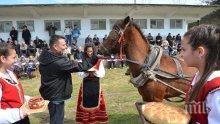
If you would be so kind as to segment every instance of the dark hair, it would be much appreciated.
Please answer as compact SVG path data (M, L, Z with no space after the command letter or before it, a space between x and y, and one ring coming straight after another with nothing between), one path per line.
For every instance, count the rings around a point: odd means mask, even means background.
M49 44L50 47L54 45L59 39L64 39L66 38L60 35L52 35L50 39Z
M90 43L86 44L85 43L84 51L85 55L84 53L85 57L89 57L88 56L86 52L89 47L91 47L93 50L93 55L95 55L96 51L96 49L94 45L95 44Z
M188 44L190 44L193 49L194 50L195 50L200 46L204 46L208 51L205 59L206 61L204 71L199 81L194 85L190 94L189 101L192 101L196 99L200 90L204 84L211 73L216 70L220 70L220 29L219 27L216 27L212 25L200 25L192 28L184 34L184 37L187 37L189 40Z
M5 56L6 57L10 55L9 53L9 49L15 49L12 45L4 42L3 42L1 43L0 44L0 56Z

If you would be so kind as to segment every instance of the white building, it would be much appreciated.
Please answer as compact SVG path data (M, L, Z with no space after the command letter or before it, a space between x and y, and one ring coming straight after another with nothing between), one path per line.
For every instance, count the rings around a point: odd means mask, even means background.
M156 4L42 4L38 5L34 4L32 5L0 5L0 38L7 40L10 31L12 26L16 27L19 31L19 35L18 38L20 42L22 40L21 33L21 29L23 25L27 25L31 32L32 38L33 41L37 35L41 39L48 41L49 39L48 33L45 29L46 26L52 23L59 29L55 34L63 35L65 25L72 24L70 25L78 24L81 30L81 35L79 39L79 43L84 43L84 39L90 34L92 38L95 33L101 40L105 34L108 34L116 20L124 18L129 15L139 24L143 31L146 36L149 32L155 37L159 33L165 37L169 33L175 35L179 33L182 35L187 31L188 23L199 20L200 18L209 13L220 8L219 6L213 6L191 5L178 5Z

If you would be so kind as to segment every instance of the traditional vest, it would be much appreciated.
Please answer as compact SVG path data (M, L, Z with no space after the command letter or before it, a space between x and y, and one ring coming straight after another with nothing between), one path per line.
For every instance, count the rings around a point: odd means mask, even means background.
M186 95L186 100L187 108L191 115L192 122L199 122L201 124L208 124L208 111L205 105L206 105L205 102L207 95L211 92L215 90L220 87L220 77L216 77L218 78L213 78L212 80L208 81L204 84L200 90L198 95L195 101L196 102L190 103L188 102L189 94L189 92L191 91L191 87Z
M4 77L0 77L0 85L2 86L1 90L2 88L2 96L0 102L1 105L0 108L4 109L9 108L20 108L22 104L23 106L24 100L24 93L22 88L21 83L18 82L18 83L13 84L11 80L3 78Z

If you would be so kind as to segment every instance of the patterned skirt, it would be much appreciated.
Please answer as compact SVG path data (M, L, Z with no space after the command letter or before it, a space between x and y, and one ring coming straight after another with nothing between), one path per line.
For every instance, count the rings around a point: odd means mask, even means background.
M102 90L101 89L100 85L99 80L84 80L80 88L78 98L76 116L76 123L85 124L105 123L107 123L108 122L108 118L106 110L104 95Z

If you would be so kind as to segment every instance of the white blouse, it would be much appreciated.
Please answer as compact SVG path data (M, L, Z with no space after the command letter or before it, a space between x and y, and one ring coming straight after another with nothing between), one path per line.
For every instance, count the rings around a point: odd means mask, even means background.
M220 124L220 88L217 89L209 93L206 98L205 102L206 106L206 110L208 110L208 123L211 124ZM220 77L220 71L214 71L209 77L207 81L209 81L217 77ZM194 85L196 81L198 74L197 72L193 80L192 85ZM199 124L198 121L197 123Z

